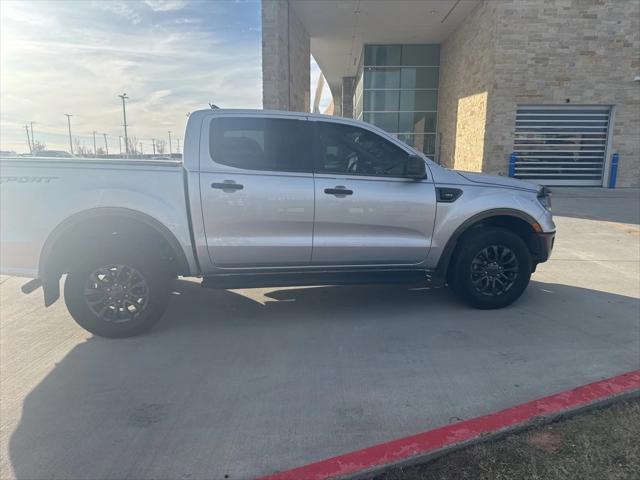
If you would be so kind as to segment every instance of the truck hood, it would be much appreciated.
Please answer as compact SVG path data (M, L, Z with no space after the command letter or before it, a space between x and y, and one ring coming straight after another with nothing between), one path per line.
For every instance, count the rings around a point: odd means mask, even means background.
M462 172L458 171L457 173L465 179L474 183L499 186L523 190L538 191L540 187L539 185L534 183L503 176L497 176L472 172Z

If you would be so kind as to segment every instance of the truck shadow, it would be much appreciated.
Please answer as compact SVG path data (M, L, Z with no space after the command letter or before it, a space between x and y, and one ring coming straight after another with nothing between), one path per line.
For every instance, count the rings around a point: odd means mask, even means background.
M438 423L458 412L459 416L474 414L473 407L464 404L457 386L470 372L504 392L529 384L523 395L533 398L564 384L629 370L633 363L633 342L637 340L638 299L594 290L533 281L524 297L513 307L498 311L474 311L462 305L445 289L421 290L402 287L322 287L253 291L207 291L191 281L177 281L175 297L163 321L146 336L121 340L93 338L74 347L24 399L21 419L8 444L13 473L17 479L66 478L220 478L247 478L291 465L293 452L311 460L329 453L334 435L337 442L368 443L389 426L381 418L367 416L365 412L391 409L400 391L404 414L393 414L394 434L409 433L416 420ZM490 410L501 401L483 390L467 392L479 411ZM525 376L522 364L545 373L534 380ZM452 351L473 351L466 361L452 361ZM442 383L436 379L439 375L460 380ZM332 418L329 428L326 423L316 424L319 418ZM440 370L435 377L430 373L436 364Z
M397 312L398 307L402 305L404 311L425 306L425 302L435 302L439 308L459 303L446 288L410 288L393 285L365 286L356 285L350 286L291 287L278 289L220 290L200 288L200 284L186 280L180 280L175 283L174 297L166 315L154 330L154 334L170 330L190 328L203 326L207 329L230 321L237 325L247 322L251 324L255 322L263 324L271 322L305 324L320 320L331 321L347 318L354 319L354 314L363 315L363 305L366 311L375 309L376 313ZM188 307L189 315L183 315L184 307Z

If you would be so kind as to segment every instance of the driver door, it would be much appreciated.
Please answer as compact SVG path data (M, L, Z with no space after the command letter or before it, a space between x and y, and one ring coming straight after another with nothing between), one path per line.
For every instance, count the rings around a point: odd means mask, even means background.
M346 123L319 121L314 121L314 140L315 216L312 259L312 265L339 266L351 266L418 265L424 262L431 244L436 208L435 188L431 178L416 180L404 177L405 162L410 154L393 142L372 131Z

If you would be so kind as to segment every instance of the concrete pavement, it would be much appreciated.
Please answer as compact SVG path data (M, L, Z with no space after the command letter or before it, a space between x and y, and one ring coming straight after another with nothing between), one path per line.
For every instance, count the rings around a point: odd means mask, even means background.
M331 287L208 291L189 280L177 281L175 298L164 320L147 336L123 340L95 339L75 325L61 302L45 310L39 292L26 297L18 291L23 279L3 278L0 290L0 479L109 479L134 478L245 479L296 466L490 412L640 367L640 194L638 190L554 189L554 205L559 233L551 261L539 267L527 292L513 307L498 311L476 311L461 305L446 289L414 290L401 287Z

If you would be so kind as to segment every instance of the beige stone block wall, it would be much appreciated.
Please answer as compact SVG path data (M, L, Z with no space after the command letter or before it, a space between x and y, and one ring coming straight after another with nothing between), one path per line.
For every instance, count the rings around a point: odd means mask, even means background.
M556 0L552 2L541 0L501 0L496 3L495 89L491 100L491 114L486 145L488 152L483 170L490 173L507 173L506 158L513 148L515 117L518 104L565 104L614 106L611 153L619 152L621 160L618 176L618 186L640 186L640 83L633 80L640 74L640 2L636 0Z
M464 21L459 28L446 39L441 46L438 109L438 126L439 140L438 159L444 166L473 171L481 171L484 163L485 151L486 122L490 112L489 106L494 80L495 48L495 16L496 4L492 2L483 2Z
M354 115L353 94L354 96L356 76L352 76L350 77L343 77L342 80L341 104L340 115L348 118L353 118Z
M486 133L488 91L486 91L459 98L457 106L457 117L455 133L455 152L454 161L452 167L458 170L469 171L482 171Z
M293 8L289 7L289 19L290 25L289 29L290 45L289 51L290 57L290 80L291 84L290 89L291 100L289 109L292 111L310 112L310 38L304 26L295 13Z
M438 113L438 130L440 134L440 159L443 165L507 175L509 154L513 149L515 118L518 104L562 105L568 103L578 105L609 105L614 107L614 120L612 126L612 147L609 153L618 152L621 158L618 179L618 186L640 186L640 82L633 81L640 73L640 0L484 0L444 42L441 49L440 87ZM478 94L486 92L485 125Z
M262 67L263 89L263 108L269 109L299 111L306 112L310 111L310 38L303 25L289 4L289 0L262 0Z

